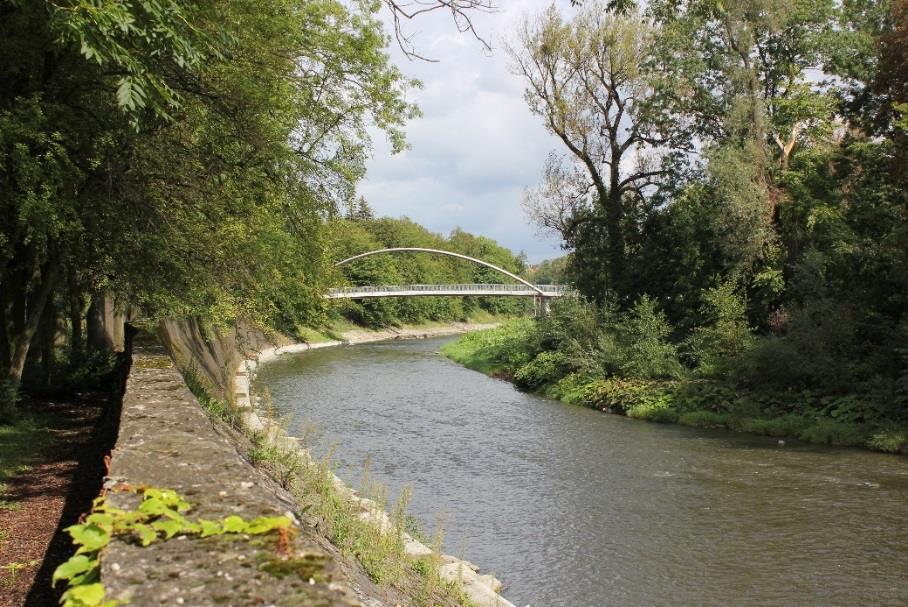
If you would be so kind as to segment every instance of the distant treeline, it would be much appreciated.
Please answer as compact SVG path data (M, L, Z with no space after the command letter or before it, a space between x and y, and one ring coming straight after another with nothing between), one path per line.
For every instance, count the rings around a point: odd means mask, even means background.
M328 225L333 249L338 260L364 252L393 247L416 247L438 249L462 254L482 260L519 275L526 273L526 260L491 239L456 229L447 237L430 232L422 226L407 219L372 218L370 212L358 217L334 221ZM480 310L493 314L517 314L532 310L532 299L493 297L410 297L398 298L365 299L360 301L340 300L337 309L351 320L369 327L444 320L466 320ZM406 252L367 257L340 268L344 280L353 285L454 284L497 283L514 281L494 270L465 260L425 253L410 253Z

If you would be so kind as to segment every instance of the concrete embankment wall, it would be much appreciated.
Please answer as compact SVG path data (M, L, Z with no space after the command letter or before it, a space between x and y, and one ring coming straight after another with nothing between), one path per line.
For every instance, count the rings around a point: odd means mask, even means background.
M134 508L139 498L127 489L149 486L175 490L194 506L190 517L213 520L236 514L245 519L283 514L294 520L293 546L280 546L279 555L273 542L248 537L178 538L141 547L132 542L116 540L107 548L102 563L102 581L108 589L108 598L129 600L131 605L247 605L261 604L389 607L409 604L397 590L377 586L318 532L318 525L301 512L296 499L247 461L243 435L207 416L187 386L177 366L190 370L213 395L232 400L240 409L245 423L282 449L299 449L296 441L287 436L280 427L257 414L249 379L259 361L310 347L245 328L227 330L213 329L195 321L164 322L158 334L165 347L138 348L126 383L118 441L112 455L107 489L110 502L117 507ZM453 557L442 556L439 574L446 580L460 579L466 593L478 607L514 607L496 593L501 586L493 577L480 575L477 567ZM348 336L350 344L379 339L426 337L467 330L467 325L446 329L354 333ZM363 517L383 529L391 525L386 514L335 479L338 492L361 507ZM406 552L416 558L431 553L428 548L407 535ZM287 576L286 567L273 566L277 561L303 563L295 573Z

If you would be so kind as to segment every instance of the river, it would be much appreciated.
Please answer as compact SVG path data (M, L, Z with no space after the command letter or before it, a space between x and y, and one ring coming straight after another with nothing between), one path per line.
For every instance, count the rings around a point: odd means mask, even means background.
M262 367L259 378L270 390L276 412L288 418L292 432L299 434L312 424L319 429L316 454L334 446L339 476L358 488L364 466L394 494L408 484L413 490L410 511L430 533L442 519L446 551L476 563L505 583L503 595L520 607L578 607L666 605L908 605L908 459L857 450L824 448L754 436L647 423L569 405L520 392L507 383L463 368L436 353L447 338L330 348L281 358Z

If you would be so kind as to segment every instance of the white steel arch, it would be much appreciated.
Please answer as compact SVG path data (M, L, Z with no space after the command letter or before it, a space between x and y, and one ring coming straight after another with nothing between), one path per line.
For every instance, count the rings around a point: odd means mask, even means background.
M545 297L547 294L539 287L504 269L487 262L465 255L448 251L416 247L395 247L368 252L356 255L340 261L334 265L338 267L359 259L373 255L398 252L422 252L443 255L463 259L488 267L501 273L529 287L533 290L540 296Z

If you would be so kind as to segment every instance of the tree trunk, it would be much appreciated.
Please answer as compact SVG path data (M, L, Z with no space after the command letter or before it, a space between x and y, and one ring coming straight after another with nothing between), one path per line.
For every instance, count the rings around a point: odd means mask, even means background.
M44 307L43 318L41 322L42 326L41 357L42 384L45 386L50 386L52 381L55 362L55 343L57 324L57 314L56 307L53 300L53 294L51 293Z
M9 369L10 357L9 328L7 314L7 298L0 292L0 369L5 370Z
M71 329L70 350L70 364L74 367L79 365L82 361L84 357L82 322L82 311L83 305L81 292L74 284L71 288L69 307L69 312Z
M606 228L608 243L608 261L610 289L623 298L627 292L624 275L625 265L625 241L623 227L623 216L622 195L620 187L620 154L616 154L612 159L610 170L610 188L606 195Z
M40 324L45 306L56 283L58 272L58 266L52 261L48 261L42 270L40 284L32 293L24 307L26 313L24 325L14 336L15 345L12 354L7 377L11 388L16 390L21 383L22 375L32 340Z
M103 294L97 293L92 295L92 299L86 319L88 348L90 352L103 352L108 353L113 350L113 344L108 329L107 317L108 315L106 311L107 305L106 299Z

